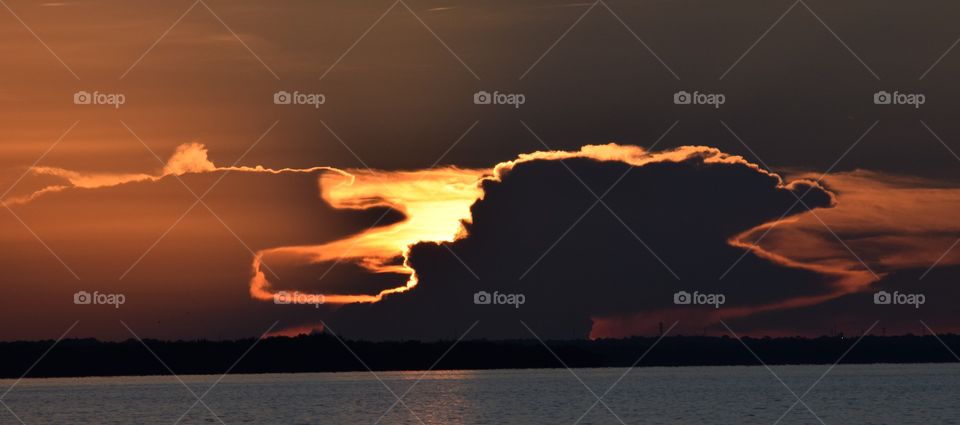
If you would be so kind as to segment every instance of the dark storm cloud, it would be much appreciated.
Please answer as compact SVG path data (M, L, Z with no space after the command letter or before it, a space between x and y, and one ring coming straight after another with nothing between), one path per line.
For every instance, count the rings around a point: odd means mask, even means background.
M502 172L500 178L483 181L483 198L472 206L472 222L466 224L467 237L444 246L426 242L413 247L408 260L421 281L417 287L406 293L391 295L376 304L344 306L332 319L334 330L355 338L391 339L456 337L475 320L482 322L470 336L497 338L530 337L518 320L525 321L543 337L582 338L590 334L594 318L661 311L663 320L683 319L686 311L673 305L673 294L679 290L726 294L728 311L740 311L831 294L841 276L788 266L750 254L721 282L717 278L744 253L742 249L731 246L727 240L738 233L780 217L789 210L792 215L805 211L795 197L805 194L804 202L812 208L833 206L833 194L808 183L785 184L777 177L737 159L717 161L723 155L713 150L692 148L686 153L633 167L622 161L602 161L588 158L546 159L521 162ZM525 295L523 306L475 305L474 294L479 291ZM596 194L607 193L604 200L616 217L595 199L578 177ZM539 262L538 258L557 242Z

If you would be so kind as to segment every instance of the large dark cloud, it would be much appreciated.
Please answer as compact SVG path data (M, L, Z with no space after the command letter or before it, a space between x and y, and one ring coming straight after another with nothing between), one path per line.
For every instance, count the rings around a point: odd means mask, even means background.
M392 295L375 304L345 306L331 320L334 330L352 337L380 339L428 339L456 337L477 319L481 322L470 337L510 338L531 336L518 320L523 320L541 336L555 338L585 338L590 333L594 318L658 311L662 320L679 320L696 307L674 308L673 293L682 290L727 294L725 309L747 308L833 293L838 276L787 266L750 254L722 281L717 278L744 253L742 249L731 246L727 240L738 233L784 215L804 212L796 197L805 194L804 203L812 208L832 206L832 193L802 182L784 186L779 178L738 160L714 161L715 152L706 151L681 161L654 162L632 168L625 162L579 158L520 162L497 179L483 181L484 197L472 206L472 223L466 223L467 237L443 246L427 242L413 246L409 260L420 279L419 285L410 292ZM474 305L473 294L478 291L525 294L526 303L519 308L497 305ZM613 213L600 204L584 215L597 200L578 178L599 196L612 187L604 200ZM552 248L538 263L541 254Z

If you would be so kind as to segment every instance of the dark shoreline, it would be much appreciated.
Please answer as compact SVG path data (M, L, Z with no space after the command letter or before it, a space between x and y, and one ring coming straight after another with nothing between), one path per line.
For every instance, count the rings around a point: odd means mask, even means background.
M473 340L460 342L444 356L454 341L420 342L415 341L387 342L344 341L351 349L346 349L341 341L329 335L307 335L295 337L275 337L261 340L230 372L236 374L339 372L366 371L368 367L377 371L465 370L500 370L525 369L630 367L659 339L654 336L612 340L546 341L552 351L563 360L563 365L538 340L513 340L503 341ZM956 363L957 359L944 345L960 348L960 335L947 334L938 336L866 336L861 339L838 337L799 338L743 338L742 342L730 337L670 336L663 338L637 366L755 366L761 364L744 343L767 365L802 365L833 364L850 349L840 364L877 364ZM139 376L171 375L164 363L177 375L220 375L227 371L256 342L253 338L230 341L144 341L163 362L158 361L139 341L103 342L92 339L67 339L58 344L25 376L33 378ZM0 342L0 378L20 378L55 341Z
M383 379L383 373L391 373L395 372L406 373L452 372L527 371L545 371L556 370L563 371L568 369L561 366L552 367L510 368L488 369L438 369L426 370L420 369L374 370ZM173 376L168 373L161 374L94 375L60 376L25 376L21 382L51 380L61 380L95 378L147 378ZM330 371L276 372L245 372L241 373L233 372L228 375L256 376L261 375L294 375L317 374L321 375L334 374L365 374L370 372L364 368L356 370ZM751 365L678 365L674 366L638 365L634 369L649 368L674 368L679 369L701 367L719 368L730 367L764 367L758 363ZM895 363L849 363L845 362L840 365L847 366L920 365L958 365L960 362L952 361L953 362ZM224 372L212 373L178 374L179 377L201 377L215 379L222 376ZM594 367L576 367L570 368L576 371L587 369L624 369L630 366L596 366ZM828 364L814 363L805 364L767 364L772 367L787 366L823 366ZM15 380L20 377L5 377L0 380Z

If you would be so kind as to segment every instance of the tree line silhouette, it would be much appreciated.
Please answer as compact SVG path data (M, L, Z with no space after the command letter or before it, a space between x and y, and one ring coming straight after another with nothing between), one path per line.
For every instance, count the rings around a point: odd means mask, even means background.
M944 345L960 348L960 335L922 336L866 336L861 339L838 336L811 338L743 338L742 342L727 336L668 336L659 341L654 336L620 339L546 341L550 351L538 340L480 340L424 342L416 341L381 342L341 340L327 333L291 337L272 337L261 340L249 339L222 341L163 341L157 340L106 342L93 339L67 339L53 346L54 341L0 342L0 378L18 378L29 369L28 377L66 377L187 374L262 373L340 372L351 371L426 370L551 368L568 367L629 367L650 349L638 366L693 366L760 365L759 361L743 344L747 345L765 364L832 364L853 347L842 360L842 364L956 362L956 358ZM49 348L49 353L37 362Z

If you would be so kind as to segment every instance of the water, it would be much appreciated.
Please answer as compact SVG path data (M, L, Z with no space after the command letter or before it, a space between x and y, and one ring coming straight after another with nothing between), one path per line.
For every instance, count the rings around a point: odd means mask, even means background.
M414 387L422 372L378 372L383 384L369 372L346 373L238 375L226 377L202 399L224 423L289 424L371 424L380 419L383 424L436 424L572 424L582 416L582 424L636 423L657 424L774 424L797 399L765 367L733 367L641 368L632 370L591 409L597 399L586 386L602 396L626 369L575 369L576 377L566 369L498 371L431 371ZM960 364L937 364L933 365L845 365L834 368L803 398L810 411L800 403L782 418L781 424L819 424L818 416L826 424L960 424ZM196 398L175 377L148 377L29 379L20 382L2 401L26 424L172 424L183 415L181 424L220 423L202 404L190 409ZM773 370L799 396L828 369L829 365L810 366L773 366ZM180 378L199 396L217 380L218 376L186 376ZM0 403L0 424L20 424L16 417ZM399 396L410 389L403 403L387 411L396 400L384 384ZM14 380L1 380L0 388L8 388Z

